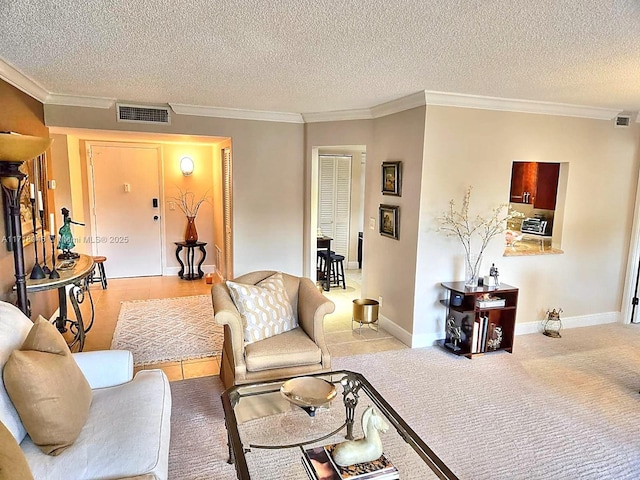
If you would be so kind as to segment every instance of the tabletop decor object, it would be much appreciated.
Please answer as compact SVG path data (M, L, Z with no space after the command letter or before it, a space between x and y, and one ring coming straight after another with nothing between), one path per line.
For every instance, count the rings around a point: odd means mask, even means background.
M45 273L43 269L40 264L38 254L39 247L38 243L39 243L37 232L38 230L36 220L36 202L34 185L30 183L30 193L31 215L32 220L33 224L33 236L34 240L33 242L35 253L35 263L31 271L30 279L42 279L46 277ZM42 201L41 192L38 191L40 203L41 205Z
M560 329L561 331L562 325L560 315L563 311L562 308L556 310L555 308L551 311L547 310L546 314L547 318L544 320L543 327L544 328L543 333L545 335L554 338L561 338Z
M79 258L79 254L71 251L75 246L71 229L71 224L82 226L84 226L84 223L76 222L71 219L69 210L64 207L60 210L63 216L63 224L60 228L58 233L59 233L58 249L62 250L62 253L58 255L58 259L66 260Z
M332 383L320 378L314 377L295 377L283 383L280 389L281 394L290 402L304 409L310 416L314 416L316 409L328 403L336 396L337 392L335 387Z
M380 458L383 453L383 449L379 431L385 433L389 427L383 416L379 415L373 407L369 406L363 413L362 418L362 430L364 433L364 437L356 440L348 440L337 445L332 452L333 459L338 466L345 466L367 462L371 462Z
M507 221L513 218L525 216L523 214L512 209L509 205L505 203L493 208L489 215L484 216L479 214L472 218L470 214L470 203L472 187L468 186L460 210L455 210L455 202L453 198L449 203L449 209L437 218L439 225L438 230L448 236L457 237L463 247L465 254L465 287L477 287L479 274L484 252L489 243L493 238L506 230Z
M26 280L22 239L21 206L20 199L25 185L28 180L27 175L20 170L20 166L27 160L35 158L47 149L51 143L52 139L25 135L20 135L9 132L1 132L0 137L0 181L4 195L4 206L8 211L7 217L10 232L9 243L14 256L14 268L16 280L17 305L20 310L30 317L26 286Z
M46 249L47 245L45 231L45 225L44 221L45 215L44 208L43 204L41 204L39 212L41 223L40 221L41 231L42 247L43 263L42 268L45 275L49 275L51 272L47 264L47 260ZM52 222L50 222L49 229L53 232ZM50 220L54 219L52 212L50 215Z
M196 197L195 193L188 190L184 191L178 187L177 189L179 193L178 196L169 197L170 200L175 201L178 207L185 215L187 219L187 223L184 241L189 244L193 244L198 242L198 235L195 222L199 209L204 202L209 202L209 198L207 196L208 191L200 197Z

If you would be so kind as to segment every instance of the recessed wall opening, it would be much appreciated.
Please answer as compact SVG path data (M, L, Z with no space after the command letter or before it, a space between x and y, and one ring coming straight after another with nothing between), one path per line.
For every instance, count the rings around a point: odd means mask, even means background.
M520 214L508 221L505 239L505 256L555 254L564 253L561 249L562 229L564 214L568 173L568 162L550 162L513 161L512 166L510 189L508 202L512 210Z

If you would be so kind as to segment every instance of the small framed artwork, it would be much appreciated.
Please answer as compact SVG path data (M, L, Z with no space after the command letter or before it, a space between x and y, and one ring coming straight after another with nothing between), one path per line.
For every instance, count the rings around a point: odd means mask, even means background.
M390 162L382 162L382 193L385 195L401 196L402 165L402 161L394 161Z
M379 222L380 234L398 240L399 238L399 206L381 204L379 208Z

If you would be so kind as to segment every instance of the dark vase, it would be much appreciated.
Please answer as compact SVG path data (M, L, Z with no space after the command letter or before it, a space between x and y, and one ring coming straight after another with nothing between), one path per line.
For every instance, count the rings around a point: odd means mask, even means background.
M187 217L187 225L185 233L185 242L188 244L193 244L197 243L198 239L198 235L195 223L195 217Z

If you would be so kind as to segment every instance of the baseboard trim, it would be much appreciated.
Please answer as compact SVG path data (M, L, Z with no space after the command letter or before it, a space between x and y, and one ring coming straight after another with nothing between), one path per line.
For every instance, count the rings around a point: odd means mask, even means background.
M346 269L349 270L358 270L359 268L359 263L356 261L348 261L347 264Z
M414 335L398 325L387 317L379 314L379 323L381 327L405 345L415 348L434 346L436 341L444 338L444 332L418 334ZM567 329L615 323L621 323L621 312L607 312L603 313L570 317L561 317L562 325L562 329ZM522 335L534 333L541 333L543 330L543 321L533 322L516 323L515 330L515 335Z
M177 276L180 270L180 267L165 267L164 271L163 272L163 276ZM215 265L203 265L201 268L205 274L208 273L214 273L215 271Z
M612 323L617 323L621 321L621 312L606 312L604 313L587 315L570 317L561 317L562 328L565 329L584 327ZM535 333L541 333L543 330L543 321L535 322L516 323L515 334L519 335Z

